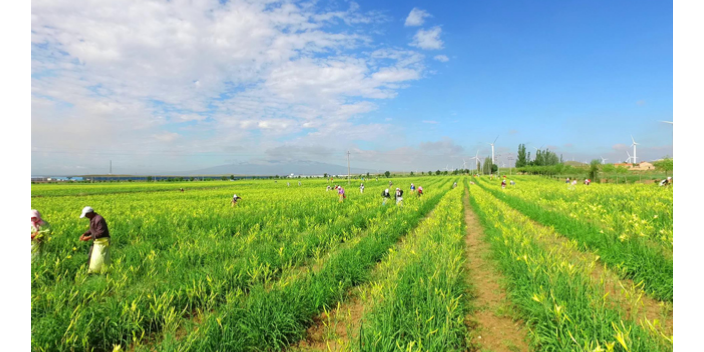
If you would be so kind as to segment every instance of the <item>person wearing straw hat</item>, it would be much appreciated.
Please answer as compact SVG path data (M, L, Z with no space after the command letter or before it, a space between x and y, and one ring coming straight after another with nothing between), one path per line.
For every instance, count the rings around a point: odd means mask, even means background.
M47 222L43 220L40 213L37 210L33 209L31 211L31 249L32 259L34 259L41 254L41 249L43 245L45 238L46 240L51 233L51 229L50 226Z
M85 241L94 240L89 250L88 262L89 268L88 273L105 273L110 263L109 246L110 248L110 236L108 227L105 219L94 211L92 207L86 206L83 210L80 218L87 218L90 220L89 229L80 238L81 241Z

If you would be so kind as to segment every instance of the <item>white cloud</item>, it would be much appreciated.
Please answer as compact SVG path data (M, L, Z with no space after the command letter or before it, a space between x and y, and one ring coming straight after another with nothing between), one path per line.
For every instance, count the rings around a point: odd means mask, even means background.
M424 120L421 122L428 124L436 124L439 122L432 120Z
M355 3L342 10L321 10L313 4L290 3L282 0L264 3L234 0L221 4L217 0L164 2L108 0L88 6L67 0L37 0L32 2L32 146L42 150L73 150L87 144L100 144L105 151L155 153L166 149L176 152L219 152L236 145L253 146L241 153L253 152L262 139L299 133L335 136L336 141L362 139L376 131L378 125L356 125L351 122L357 116L377 109L376 100L394 98L399 90L422 77L425 71L423 55L416 51L387 47L377 48L366 25L386 21L378 12L361 12ZM84 166L101 164L104 158L64 154L62 161L75 164L75 158L84 158ZM33 168L48 164L49 159L59 160L57 155L33 155ZM356 132L349 135L334 133L340 129ZM165 144L178 139L178 145Z
M154 138L162 142L170 142L175 140L181 136L177 133L164 132L159 134L153 135Z
M428 50L437 50L443 48L443 41L440 39L441 29L438 25L428 30L421 29L415 34L414 39L409 45L423 49Z
M436 60L442 62L448 62L449 60L449 58L445 55L438 55L433 58Z
M413 8L406 19L404 25L408 27L409 26L419 26L423 24L426 17L431 17L431 15L427 12L423 10L421 10L417 8Z

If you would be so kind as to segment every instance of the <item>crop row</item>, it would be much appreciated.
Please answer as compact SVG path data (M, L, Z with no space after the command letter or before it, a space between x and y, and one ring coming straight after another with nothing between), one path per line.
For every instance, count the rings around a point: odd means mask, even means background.
M499 200L481 187L472 187L470 202L485 229L485 234L500 269L508 281L507 287L512 301L518 308L520 314L530 327L531 343L536 350L557 351L672 351L672 336L663 335L655 326L657 322L638 323L623 317L627 314L624 308L613 304L600 281L591 279L593 264L573 260L569 255L549 248L539 239L549 236L549 229L539 226L533 226L528 218Z
M392 207L380 207L378 194L351 195L346 203L338 204L335 195L320 189L296 190L285 192L272 191L267 188L240 189L246 201L233 210L218 190L171 194L136 194L70 198L66 197L33 199L33 205L44 210L45 218L54 225L54 234L46 245L45 253L32 267L32 297L33 347L49 350L64 350L77 348L107 350L113 344L136 340L159 331L171 321L192 311L212 309L225 302L228 292L245 292L254 284L275 280L284 268L298 265L357 235ZM77 228L84 227L72 211L86 205L86 198L108 221L112 234L114 263L110 273L103 277L90 277L85 274L85 255L77 250ZM428 197L435 193L431 183ZM409 198L407 204L416 203L417 199Z
M477 184L513 208L521 212L531 219L545 225L553 227L563 235L578 242L583 248L597 251L602 261L615 270L622 272L623 277L632 279L636 282L643 282L645 290L655 298L664 301L673 302L673 260L671 256L664 255L661 247L655 246L646 238L639 236L625 237L612 228L603 228L599 224L573 216L565 210L552 209L541 206L538 202L542 194L546 194L553 191L546 189L541 193L524 190L518 186L501 190L498 185L492 184L485 181L477 181ZM583 203L579 207L585 207L590 205ZM599 190L589 189L595 192Z
M167 331L159 344L139 346L137 350L182 351L212 351L279 350L305 337L305 329L313 323L313 317L344 299L351 288L369 280L370 269L387 254L390 247L415 227L421 219L435 207L449 187L449 183L434 186L437 191L416 201L405 204L403 208L395 207L388 215L373 222L364 233L347 246L343 246L329 255L317 271L310 270L304 275L294 275L283 277L273 285L262 283L253 286L248 294L232 293L227 297L227 303L211 312L206 312L197 324L193 324L183 333L174 328Z
M369 311L362 319L363 323L359 337L360 341L351 345L359 351L461 351L466 350L465 341L466 329L464 317L468 309L465 294L465 270L463 207L461 199L464 189L459 187L449 192L436 208L432 216L426 219L406 241L389 254L376 271L381 273L375 280L370 293L365 300L370 307Z

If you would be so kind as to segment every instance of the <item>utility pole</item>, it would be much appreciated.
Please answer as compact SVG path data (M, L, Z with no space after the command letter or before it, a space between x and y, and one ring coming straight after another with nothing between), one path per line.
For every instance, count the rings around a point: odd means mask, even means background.
M350 159L349 161L350 154L349 149L347 153L348 169L348 187L350 183Z
M112 175L112 162L110 159L110 163L109 174Z

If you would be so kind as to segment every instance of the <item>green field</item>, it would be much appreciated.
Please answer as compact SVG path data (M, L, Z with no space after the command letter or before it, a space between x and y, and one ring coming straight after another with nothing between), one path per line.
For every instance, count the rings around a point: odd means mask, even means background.
M36 351L268 351L292 350L415 351L520 350L519 345L537 351L671 351L673 347L673 190L648 184L594 184L569 187L562 181L534 176L511 176L517 185L502 189L498 178L461 176L426 176L389 179L405 192L401 207L392 199L382 206L381 192L390 185L387 178L365 182L364 194L359 191L359 181L330 183L319 179L268 180L248 180L170 183L32 184L32 204L52 226L53 233L44 241L41 255L32 261L32 349ZM105 275L87 275L87 243L78 238L88 227L88 219L78 219L83 206L91 206L107 220L110 229L112 265ZM340 204L336 191L326 191L327 185L343 184L348 197ZM410 192L410 182L424 189L422 198ZM243 198L234 209L229 205L233 192ZM497 289L485 290L490 280Z

